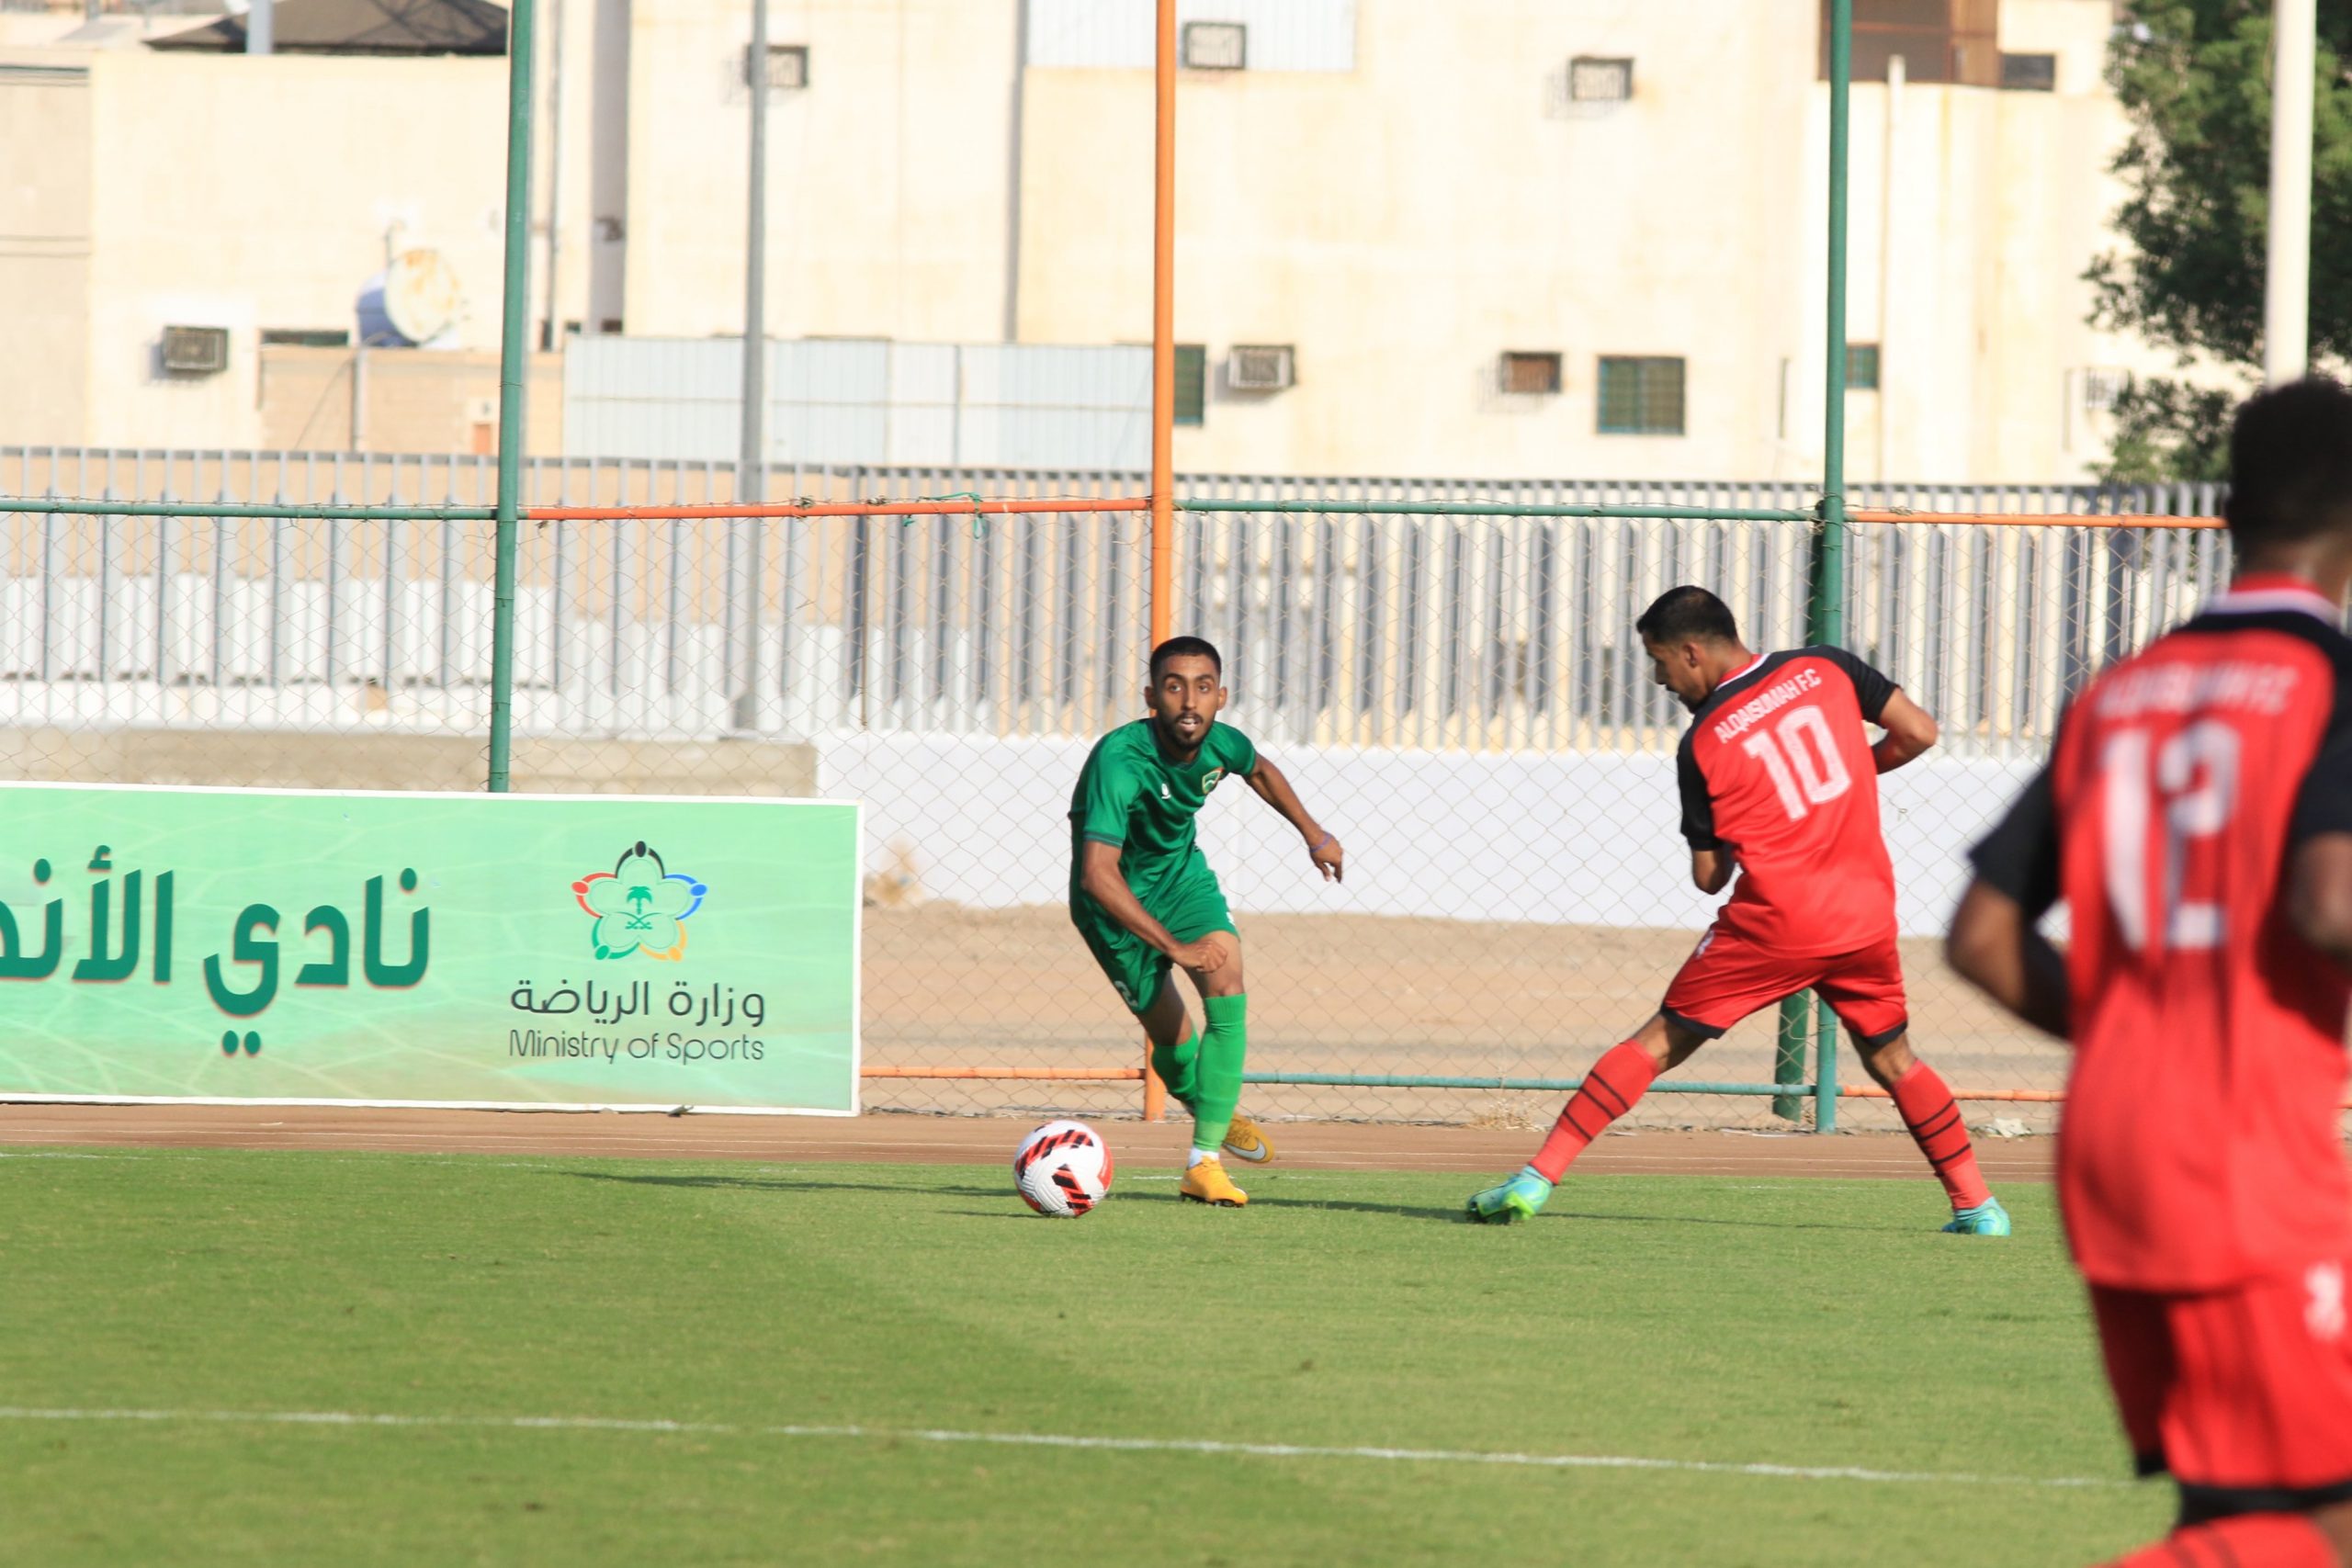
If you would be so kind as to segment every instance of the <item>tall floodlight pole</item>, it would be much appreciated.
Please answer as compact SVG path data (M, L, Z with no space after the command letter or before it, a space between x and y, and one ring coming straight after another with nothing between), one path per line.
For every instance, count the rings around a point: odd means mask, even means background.
M1171 632L1173 583L1172 430L1174 405L1173 281L1175 70L1177 52L1176 0L1158 0L1156 41L1154 279L1149 563L1149 633L1153 648L1169 637ZM1164 1115L1166 1088L1152 1069L1146 1043L1144 1120L1156 1122Z
M764 281L768 45L766 0L752 0L752 39L746 70L751 94L745 315L741 433L736 493L739 502L757 502L764 500ZM741 525L746 530L742 619L746 635L741 683L733 705L733 728L746 731L756 729L762 579L763 575L762 523L753 518Z
M1155 191L1150 548L1150 632L1154 645L1170 636L1173 541L1172 483L1172 427L1174 408L1173 280L1175 73L1177 33L1175 0L1158 0L1156 73Z
M491 725L487 787L502 794L510 788L513 680L519 497L525 437L525 387L527 272L531 228L530 170L534 0L513 0L509 39L510 73L502 311L501 388L495 513L495 547Z
M1835 643L1843 639L1846 526L1844 456L1847 348L1848 201L1852 0L1832 0L1829 19L1829 138L1827 184L1827 262L1823 491L1814 536L1806 622L1808 643ZM1798 1116L1809 1010L1815 1039L1815 1126L1823 1133L1835 1128L1836 1028L1825 1003L1812 1010L1801 993L1782 1001L1779 1021L1774 1082L1790 1091L1774 1097L1774 1113L1791 1120Z
M2274 0L2274 70L2267 247L2264 346L2264 380L2273 385L2300 378L2308 369L2309 302L2316 14L2316 0Z

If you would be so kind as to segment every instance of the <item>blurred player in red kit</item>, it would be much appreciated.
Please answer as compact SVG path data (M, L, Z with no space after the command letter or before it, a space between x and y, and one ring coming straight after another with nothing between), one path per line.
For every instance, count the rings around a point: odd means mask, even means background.
M2346 1280L2352 1260L2352 1187L2338 1132L2352 962L2352 645L2340 631L2352 575L2352 391L2316 378L2262 392L2240 410L2231 438L2233 582L2193 618L2089 682L2063 719L2049 763L1973 854L1976 876L1956 913L1949 945L1953 966L2011 1011L2075 1047L2058 1146L2059 1198L2073 1257L2086 1280L2111 1387L2142 1473L2171 1472L2182 1502L2175 1533L2121 1562L2138 1568L2331 1568L2352 1562L2352 1334L2347 1334ZM2063 899L2071 929L2064 955L2037 929L2041 915Z

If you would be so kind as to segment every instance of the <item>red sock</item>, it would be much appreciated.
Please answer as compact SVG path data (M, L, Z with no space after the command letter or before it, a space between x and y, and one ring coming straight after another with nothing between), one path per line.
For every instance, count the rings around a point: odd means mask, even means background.
M1548 1179L1556 1181L1591 1140L1637 1102L1657 1077L1657 1070L1647 1051L1631 1040L1611 1048L1589 1071L1531 1164Z
M1989 1200L1990 1194L1979 1170L1966 1127L1955 1100L1941 1077L1923 1061L1915 1060L1913 1066L1890 1087L1898 1112L1947 1191L1955 1211L1977 1207Z
M2260 1514L2242 1516L2177 1530L2171 1536L2114 1562L2109 1568L2337 1568L2338 1559L2327 1538L2307 1517L2298 1514Z

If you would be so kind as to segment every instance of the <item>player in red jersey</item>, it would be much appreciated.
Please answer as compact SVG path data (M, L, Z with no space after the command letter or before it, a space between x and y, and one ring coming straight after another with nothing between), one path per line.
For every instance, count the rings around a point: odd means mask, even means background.
M1533 1160L1514 1178L1469 1200L1472 1222L1506 1224L1534 1215L1574 1157L1666 1072L1750 1014L1815 987L1848 1028L1870 1076L1887 1089L1952 1203L1949 1232L2007 1235L2010 1219L1984 1186L1958 1106L1939 1076L1912 1053L1899 954L1894 875L1881 829L1875 774L1905 765L1935 743L1936 723L1883 674L1843 649L1818 646L1759 657L1744 647L1729 608L1703 588L1681 585L1660 596L1636 623L1657 680L1695 716L1677 756L1683 825L1695 885L1711 895L1738 881L1650 1021L1595 1063ZM1885 731L1873 745L1865 725Z
M2352 1564L2352 1354L2345 1284L2352 1260L2352 1190L2338 1131L2352 961L2352 644L2339 631L2352 579L2352 392L2317 378L2261 393L2241 410L2232 434L2231 532L2238 576L2201 614L2090 682L2064 718L2049 764L1973 855L1976 874L1955 916L1948 949L1954 967L2014 1013L2076 1047L2058 1145L2059 1195L2070 1247L2087 1284L2119 1413L2143 1474L2169 1470L2181 1493L2180 1526L2169 1539L2123 1561L2138 1566ZM2036 926L2060 899L2069 907L2070 949L2063 956Z

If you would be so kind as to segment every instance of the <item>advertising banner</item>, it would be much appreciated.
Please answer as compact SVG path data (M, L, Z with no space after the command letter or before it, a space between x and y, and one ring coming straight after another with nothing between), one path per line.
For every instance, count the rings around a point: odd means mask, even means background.
M0 1099L240 1100L553 1108L666 1108L854 1114L858 1104L859 807L797 800L254 791L9 784L0 789Z

